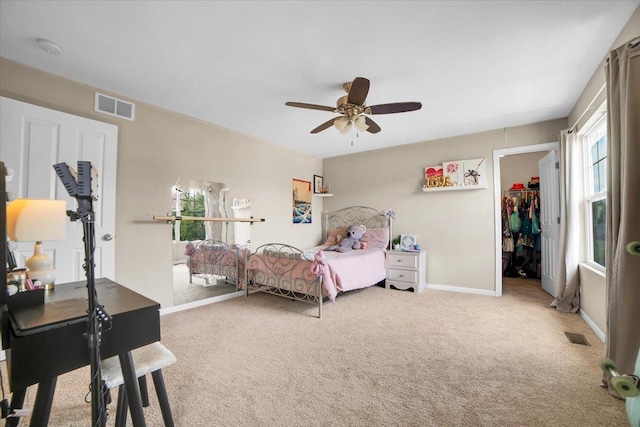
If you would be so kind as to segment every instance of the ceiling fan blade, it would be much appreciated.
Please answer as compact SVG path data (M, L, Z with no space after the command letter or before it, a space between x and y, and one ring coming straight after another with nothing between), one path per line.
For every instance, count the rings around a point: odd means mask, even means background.
M325 106L313 104L294 102L286 102L285 105L294 107L326 111L335 112L336 108L334 107Z
M421 109L422 105L420 102L403 102L399 103L382 104L373 106L368 106L366 110L366 114L387 114L404 112L415 111Z
M330 127L334 124L334 120L337 118L333 118L320 125L311 131L312 134L318 133Z
M370 81L368 79L361 77L356 77L352 83L348 95L348 103L356 105L364 105L369 89L370 85Z
M367 131L374 134L380 132L381 130L381 128L372 120L368 117L365 117L366 123L368 126L368 127Z

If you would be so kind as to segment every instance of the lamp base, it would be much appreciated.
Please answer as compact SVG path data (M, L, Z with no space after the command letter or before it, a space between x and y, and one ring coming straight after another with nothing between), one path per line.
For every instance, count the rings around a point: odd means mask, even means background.
M56 270L52 268L53 260L50 256L42 252L42 242L36 242L33 256L26 260L25 264L28 269L27 274L28 278L32 280L32 282L39 281L45 289L49 289L53 288L56 277Z

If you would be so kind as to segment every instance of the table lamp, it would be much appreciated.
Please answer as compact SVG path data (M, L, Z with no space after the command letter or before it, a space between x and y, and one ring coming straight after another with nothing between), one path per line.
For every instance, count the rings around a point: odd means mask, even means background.
M7 205L7 236L15 242L36 241L33 256L26 260L25 265L28 269L27 274L32 281L40 281L45 289L53 289L57 273L53 267L53 259L48 255L42 252L42 241L64 240L66 231L66 202L48 199L17 199Z

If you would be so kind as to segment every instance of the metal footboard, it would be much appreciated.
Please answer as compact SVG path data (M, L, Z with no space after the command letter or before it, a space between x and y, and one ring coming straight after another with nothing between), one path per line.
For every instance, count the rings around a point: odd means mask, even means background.
M239 262L240 255L237 248L230 246L219 240L205 240L198 243L188 260L189 266L189 283L193 283L192 280L193 276L199 277L205 281L205 286L213 284L219 279L223 278L228 283L235 284L238 288L238 283L240 263Z
M322 305L323 299L322 276L315 276L312 271L313 261L313 254L306 253L292 246L278 243L269 243L259 247L249 255L245 265L246 279L245 296L249 295L249 290L255 290L307 303L318 305L318 318L322 318Z

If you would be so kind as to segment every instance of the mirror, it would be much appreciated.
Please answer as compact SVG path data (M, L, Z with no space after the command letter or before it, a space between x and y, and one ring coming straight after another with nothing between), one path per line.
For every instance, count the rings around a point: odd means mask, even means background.
M189 258L185 251L189 242L195 246L204 240L215 240L228 244L250 244L250 223L239 222L176 220L172 230L173 258L174 305L178 305L226 294L237 291L236 284L224 277L190 273ZM249 218L251 203L248 199L232 198L229 184L190 178L188 188L183 188L179 178L171 191L172 197L171 201L173 216L219 218Z

